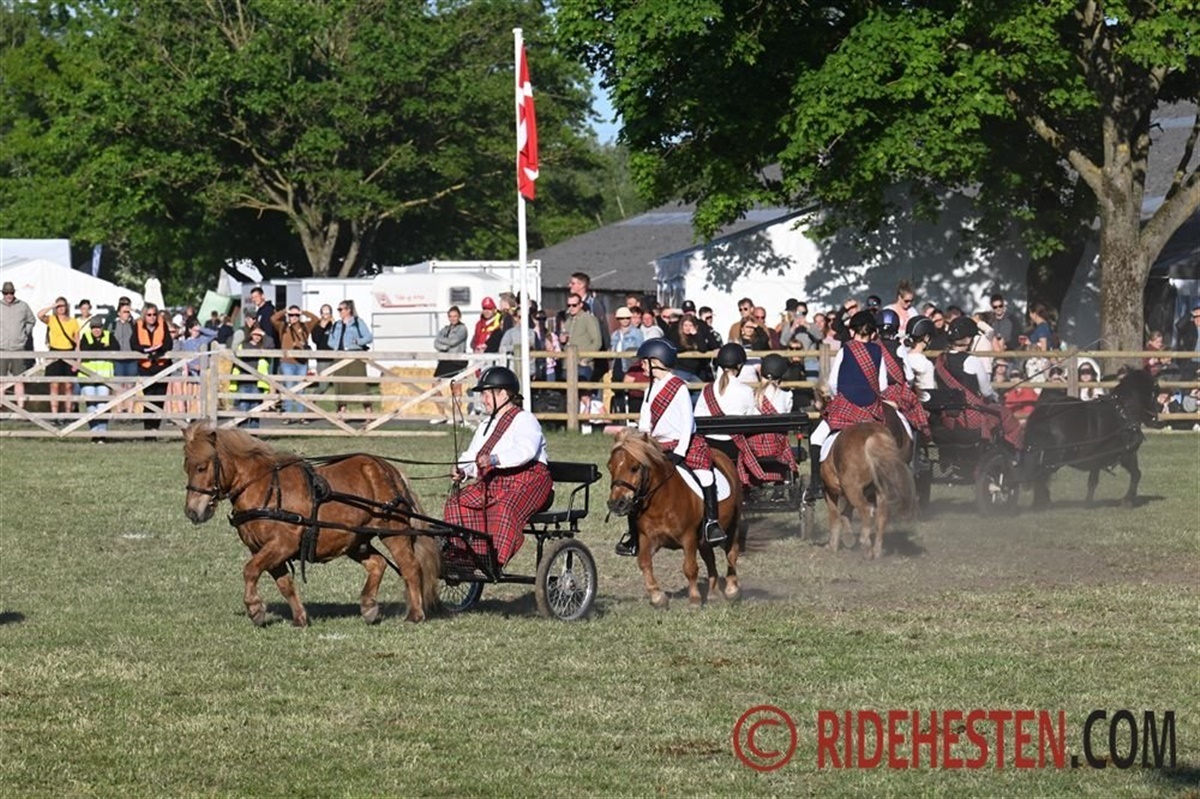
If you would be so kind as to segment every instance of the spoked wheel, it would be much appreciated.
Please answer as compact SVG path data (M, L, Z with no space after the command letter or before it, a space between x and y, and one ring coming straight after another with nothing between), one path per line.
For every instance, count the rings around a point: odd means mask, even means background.
M976 484L976 499L979 512L983 516L1005 515L1013 513L1016 509L1019 496L1019 483L1015 480L1007 457L1001 452L992 452L984 456L980 463Z
M475 581L438 580L438 597L442 607L450 613L459 613L469 610L479 601L483 590L483 583Z
M596 596L597 576L594 559L587 547L574 539L564 538L555 542L548 547L538 565L535 586L535 594L538 611L544 617L552 617L561 620L575 620L585 617L589 612Z
M800 540L813 540L815 537L815 504L804 501L805 485L800 484L799 489L798 510L800 527L799 532Z

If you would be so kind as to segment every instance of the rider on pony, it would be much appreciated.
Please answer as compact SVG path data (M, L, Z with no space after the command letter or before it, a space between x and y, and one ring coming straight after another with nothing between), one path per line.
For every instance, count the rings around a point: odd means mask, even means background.
M884 400L892 403L909 422L913 432L914 458L919 450L919 435L931 439L928 414L922 405L919 397L910 386L913 376L906 362L905 353L901 352L898 338L899 326L899 316L893 309L884 309L880 314L879 337L884 350L883 362L887 370L888 386L880 395Z
M677 465L682 464L691 470L702 490L704 506L704 518L701 543L711 547L724 542L727 536L719 525L717 493L712 455L704 437L696 434L693 408L685 382L670 371L677 361L677 349L666 338L655 338L644 342L637 351L637 357L651 381L640 415L638 427L657 441L670 461ZM637 554L638 539L635 520L631 515L628 534L616 546L617 555L633 556Z
M948 332L950 343L948 351L942 353L935 361L935 376L939 387L962 392L967 408L943 416L946 428L978 430L982 438L990 439L997 425L1001 427L1002 435L1017 454L1022 450L1023 431L1019 421L1009 408L1005 406L991 384L990 376L983 361L970 353L971 342L979 332L977 324L969 317L963 316L955 319L949 326Z
M747 360L745 348L735 342L728 342L720 348L715 360L720 370L719 377L712 383L707 384L697 400L694 410L695 418L756 415L754 391L748 384L738 380L738 375ZM740 443L735 443L735 437L725 434L710 433L704 436L711 447L723 451L736 464L739 460Z
M872 339L876 331L874 315L869 311L860 311L852 316L847 325L852 337L838 350L832 364L829 379L829 392L834 396L825 406L822 420L810 436L811 475L805 501L814 502L823 494L823 485L820 474L822 445L833 433L863 422L875 422L885 424L885 413L880 395L889 387L886 369L882 368L883 347Z
M738 462L739 475L743 477L743 471L747 471L760 481L775 481L784 479L787 475L773 471L768 473L758 462L758 458L767 458L782 464L791 472L795 472L798 467L786 434L769 432L747 435L744 447L746 456ZM759 369L760 380L753 393L757 413L765 416L790 413L793 408L793 396L791 390L785 390L779 385L789 367L788 359L781 355L772 352L762 359Z
M935 323L927 317L918 315L911 318L906 328L908 347L904 357L907 371L912 374L912 384L923 402L929 399L928 391L937 388L934 365L925 354L933 337L938 332Z
M485 409L490 413L488 420L477 428L471 443L459 459L452 476L455 486L445 504L443 517L447 522L490 534L499 564L503 565L518 551L524 540L523 531L530 517L545 507L550 501L553 485L548 466L546 443L540 424L533 414L523 409L517 376L509 368L494 366L484 370L472 392L482 394ZM476 481L460 490L459 486L466 477Z

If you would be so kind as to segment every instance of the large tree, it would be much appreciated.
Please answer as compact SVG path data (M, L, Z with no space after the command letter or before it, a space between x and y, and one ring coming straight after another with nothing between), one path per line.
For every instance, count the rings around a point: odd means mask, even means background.
M818 201L828 214L826 227L884 225L894 211L884 199L891 186L906 184L919 211L935 215L945 188L971 195L981 216L976 231L983 241L998 242L1016 219L1033 254L1042 259L1074 246L1099 219L1102 336L1109 345L1132 349L1142 346L1141 292L1152 264L1169 237L1200 205L1200 173L1194 148L1200 131L1198 116L1183 147L1169 156L1177 166L1162 205L1143 219L1149 155L1156 142L1150 118L1161 104L1200 98L1200 17L1192 0L1137 1L1021 0L837 2L806 4L753 0L680 4L665 0L563 0L558 18L562 35L602 77L626 123L621 136L638 155L641 184L658 200L678 195L697 202L696 227L708 235L758 202L782 202L801 207ZM763 170L777 163L783 168L779 180L764 179Z

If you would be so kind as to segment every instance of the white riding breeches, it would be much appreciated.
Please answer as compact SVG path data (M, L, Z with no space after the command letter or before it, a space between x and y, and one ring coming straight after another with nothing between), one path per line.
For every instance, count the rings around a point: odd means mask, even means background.
M695 469L693 471L698 481L702 487L707 487L713 485L715 481L715 478L712 470L704 469Z
M817 427L812 432L809 437L810 444L820 446L828 438L832 431L828 424L825 420L821 420Z

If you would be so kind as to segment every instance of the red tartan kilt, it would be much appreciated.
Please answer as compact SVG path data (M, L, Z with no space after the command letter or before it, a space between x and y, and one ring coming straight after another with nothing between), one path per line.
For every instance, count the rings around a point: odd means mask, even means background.
M823 418L832 430L841 430L860 423L869 422L875 422L884 423L885 419L882 403L877 399L872 405L865 407L857 406L843 395L837 394L825 408Z
M915 392L907 384L890 384L881 394L882 399L895 403L899 410L916 430L929 431L929 420L928 415Z
M740 482L747 487L755 482L776 482L786 479L788 474L764 469L758 459L765 458L775 460L788 465L793 472L798 468L786 435L781 433L761 433L744 436L735 436L734 441L738 444L739 455L737 466Z
M450 495L444 507L443 517L447 522L489 534L500 565L504 565L519 550L524 541L523 530L529 518L544 508L550 500L553 484L547 466L539 462L528 468L513 471L495 472L485 480L477 481ZM486 555L486 547L480 542L472 545L480 555Z

